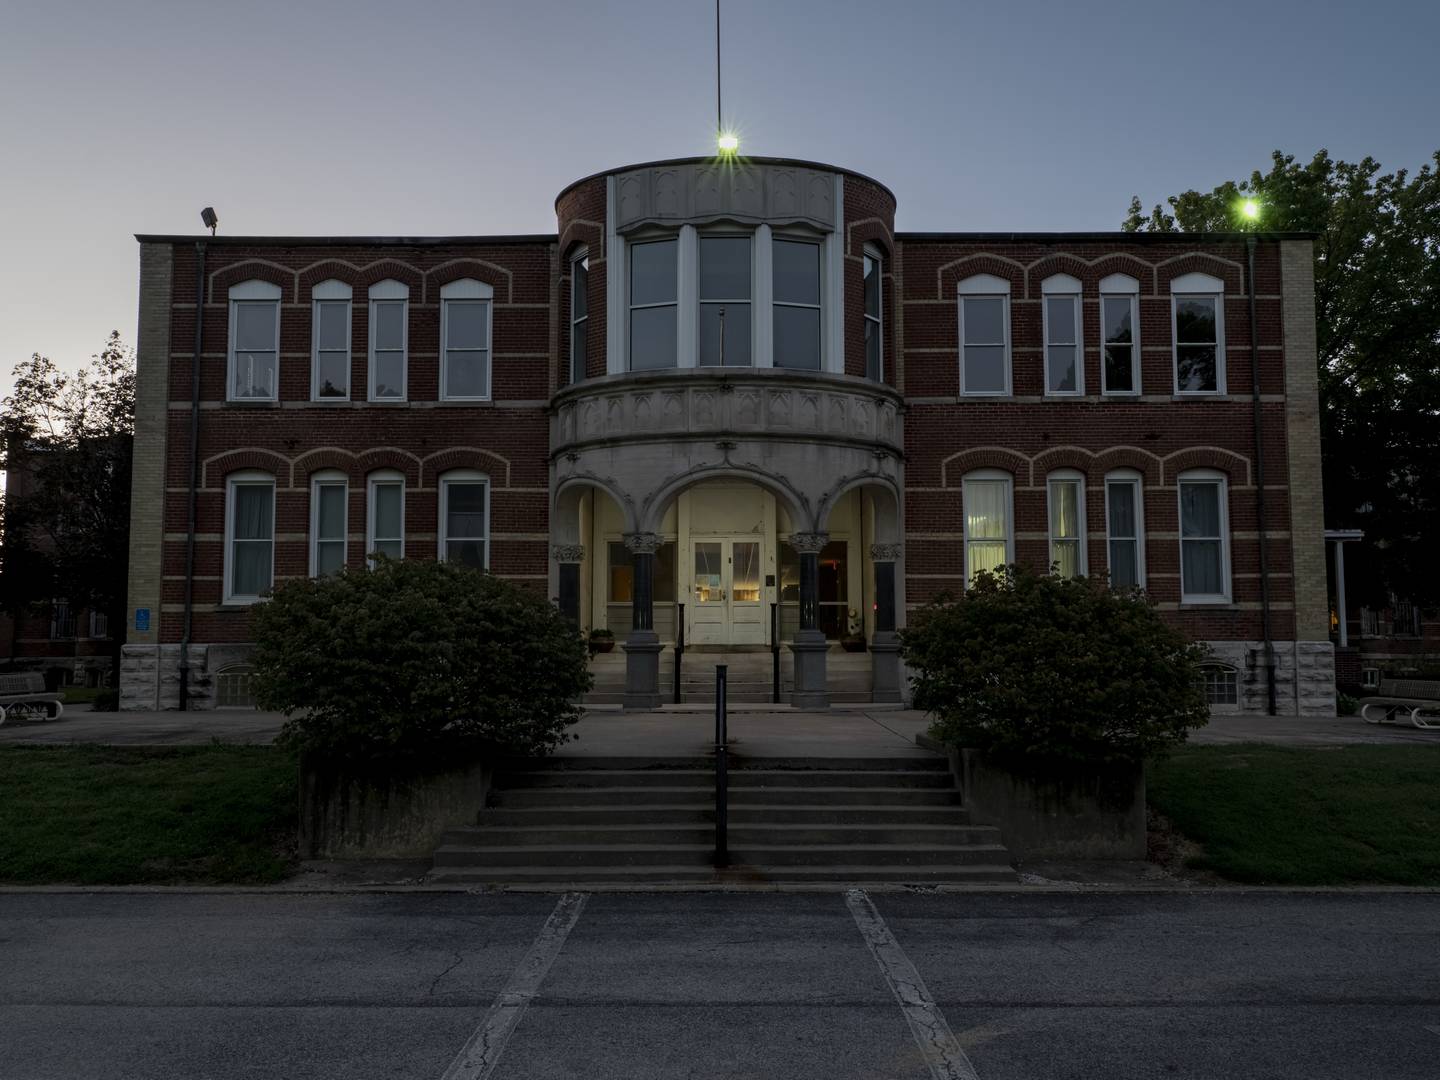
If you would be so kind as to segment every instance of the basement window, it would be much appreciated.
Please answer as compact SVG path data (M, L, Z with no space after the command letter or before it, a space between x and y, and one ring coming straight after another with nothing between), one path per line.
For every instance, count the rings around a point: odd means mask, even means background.
M1211 707L1222 706L1239 706L1239 679L1237 669L1223 664L1208 664L1201 667L1201 674L1207 702Z

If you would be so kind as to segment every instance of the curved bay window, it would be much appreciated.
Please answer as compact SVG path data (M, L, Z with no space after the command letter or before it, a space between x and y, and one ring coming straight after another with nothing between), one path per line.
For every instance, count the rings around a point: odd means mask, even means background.
M636 242L630 246L629 301L629 367L636 371L677 367L678 239Z
M750 236L708 235L699 238L699 346L698 359L700 366L752 366L752 241Z

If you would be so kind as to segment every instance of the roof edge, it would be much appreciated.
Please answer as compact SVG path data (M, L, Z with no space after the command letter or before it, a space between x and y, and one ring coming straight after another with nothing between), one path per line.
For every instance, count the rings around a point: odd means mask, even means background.
M1060 242L1141 243L1201 243L1240 242L1249 236L1272 241L1316 239L1317 232L1135 232L1113 231L1079 232L935 232L898 230L895 234L896 241L1005 242L1053 243Z
M350 246L395 246L426 247L459 244L498 244L533 245L558 243L558 233L540 234L501 234L497 235L412 237L396 236L258 236L239 235L133 234L138 243L199 243L222 245Z
M898 204L895 194L887 185L866 174L841 166L806 159L782 157L737 155L733 157L690 156L629 163L591 173L567 184L556 196L555 201L557 207L560 200L573 189L585 183L612 175L637 169L687 164L703 164L724 163L770 165L787 165L818 169L856 178L879 188Z

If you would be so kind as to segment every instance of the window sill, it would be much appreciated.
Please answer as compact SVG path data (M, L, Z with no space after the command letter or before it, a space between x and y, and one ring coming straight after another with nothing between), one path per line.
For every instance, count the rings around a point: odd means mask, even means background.
M225 405L233 407L263 409L280 408L281 402L277 399L226 399Z
M1182 598L1179 604L1180 610L1199 609L1211 610L1222 609L1238 610L1238 606L1229 598Z
M233 613L249 611L256 605L262 602L263 597L249 600L231 599L216 606L214 610L218 613Z

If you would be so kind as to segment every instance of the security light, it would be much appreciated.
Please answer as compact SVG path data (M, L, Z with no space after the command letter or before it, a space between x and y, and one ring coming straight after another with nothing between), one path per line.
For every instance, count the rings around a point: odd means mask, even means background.
M733 154L738 151L739 143L738 135L733 132L723 131L719 135L717 139L719 151L723 154Z
M208 206L201 210L202 224L211 230L213 236L218 225L218 217L213 208Z
M1251 198L1246 198L1241 205L1241 212L1246 219L1253 222L1259 220L1260 214L1260 205L1257 199Z

